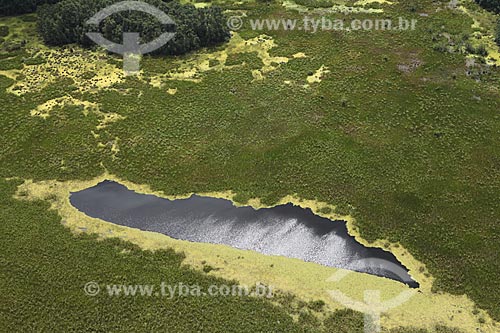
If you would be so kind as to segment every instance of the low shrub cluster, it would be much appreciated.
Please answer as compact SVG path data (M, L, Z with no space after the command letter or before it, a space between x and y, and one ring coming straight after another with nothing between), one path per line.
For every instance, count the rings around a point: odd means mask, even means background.
M295 3L296 3L303 6L313 8L327 8L332 7L336 5L335 1L329 0L296 0Z
M500 17L497 22L496 35L496 42L500 47Z
M0 37L5 37L9 35L9 30L10 30L8 26L2 26L4 25L0 26Z
M488 53L486 46L483 44L481 44L476 47L469 42L468 41L465 45L465 49L467 53L472 54L478 55L484 57L485 57L489 54Z
M145 13L135 11L118 13L108 17L97 27L87 26L86 21L102 9L118 1L114 0L65 0L53 5L45 5L38 8L39 24L39 31L45 43L52 45L63 45L76 43L86 47L95 45L85 34L90 31L99 31L109 40L120 43L124 31L141 33L141 42L145 43L153 40L165 32L165 28L155 17ZM216 6L205 8L196 8L191 5L182 5L176 2L167 3L160 0L147 0L146 2L165 12L174 20L176 36L165 45L156 51L156 54L169 55L179 55L203 47L212 46L227 41L230 37L225 18L220 8ZM173 31L174 27L170 27Z

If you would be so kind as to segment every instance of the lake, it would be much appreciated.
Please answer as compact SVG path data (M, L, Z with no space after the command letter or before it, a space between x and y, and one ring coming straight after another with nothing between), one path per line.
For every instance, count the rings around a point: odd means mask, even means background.
M194 195L186 199L171 200L151 195L137 193L114 181L104 181L93 187L71 194L70 201L73 206L90 217L98 218L115 224L164 234L176 239L206 243L225 244L235 248L255 251L263 254L283 256L333 267L342 268L389 278L406 284L411 287L418 287L418 283L411 278L406 269L391 253L379 248L365 247L349 235L344 221L334 221L315 215L310 209L306 209L289 204L255 210L251 207L237 207L229 200Z

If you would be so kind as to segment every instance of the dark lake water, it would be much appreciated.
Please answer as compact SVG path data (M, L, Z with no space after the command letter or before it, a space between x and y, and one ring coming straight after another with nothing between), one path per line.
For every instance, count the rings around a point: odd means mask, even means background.
M385 277L402 282L412 287L418 287L418 283L411 279L406 269L391 253L378 248L369 248L362 245L349 235L344 221L333 221L316 215L309 209L304 209L290 204L256 210L250 207L236 207L228 200L194 195L187 199L168 200L151 195L139 194L118 183L111 181L104 181L93 187L71 194L70 200L71 204L86 215L117 224L142 230L158 232L176 239L207 243L225 244L236 248L256 251L263 254L285 256L323 265L352 270Z

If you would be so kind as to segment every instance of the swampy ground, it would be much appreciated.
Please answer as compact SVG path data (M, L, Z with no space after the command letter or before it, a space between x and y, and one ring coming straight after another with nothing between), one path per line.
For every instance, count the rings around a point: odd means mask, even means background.
M256 197L269 206L287 195L333 204L336 213L354 217L361 236L369 241L381 239L400 244L424 265L421 271L434 278L433 292L467 296L477 305L476 314L484 310L493 320L500 321L498 282L500 278L499 132L500 76L497 48L492 42L494 15L485 13L468 0L455 8L444 1L400 1L354 5L354 1L341 1L348 6L378 9L369 13L345 14L328 10L325 15L335 18L418 18L416 31L363 31L355 32L253 31L246 24L226 45L177 58L143 58L141 77L122 77L120 58L76 47L46 48L36 35L36 15L0 18L0 24L11 28L0 46L0 204L2 208L0 228L0 326L6 330L65 331L86 327L95 331L129 330L134 331L300 331L362 332L363 316L347 309L318 316L322 303L278 301L239 297L166 299L89 297L82 292L83 284L99 275L102 281L129 284L186 281L208 286L221 279L182 264L182 255L169 250L151 252L117 239L98 240L94 234L72 235L46 200L29 201L13 198L18 186L28 179L68 181L93 179L107 172L169 195L232 191L236 202L244 203ZM224 8L247 18L302 18L301 10L314 6L309 2L244 3L220 2ZM468 54L463 42L486 46L490 54L484 58ZM431 327L430 331L453 332L461 330L458 321L453 328ZM395 332L422 332L408 326ZM487 320L479 314L478 327Z

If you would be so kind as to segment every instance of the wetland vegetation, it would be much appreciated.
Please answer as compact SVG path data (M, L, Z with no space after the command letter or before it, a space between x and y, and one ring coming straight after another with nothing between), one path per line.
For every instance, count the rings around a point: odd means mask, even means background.
M500 207L498 203L500 183L500 54L494 40L498 15L483 10L472 0L461 1L458 6L432 0L367 3L362 7L384 10L369 14L381 18L413 18L419 20L416 31L334 31L312 34L296 31L253 31L246 25L226 43L176 57L144 57L140 77L122 77L119 57L75 46L45 47L38 31L36 14L0 17L0 204L2 208L0 228L0 327L6 330L67 331L85 327L95 331L129 330L214 331L362 332L362 314L345 310L321 314L316 303L301 302L284 296L277 302L251 298L193 298L174 300L88 298L82 291L82 284L98 276L123 283L192 281L208 285L218 278L182 264L182 255L171 251L145 251L127 242L86 234L72 235L46 201L22 201L12 198L24 179L69 181L91 179L107 172L171 195L232 190L239 204L257 198L269 206L287 195L330 203L338 214L353 215L362 238L400 244L425 265L422 270L434 279L433 292L466 295L476 303L477 329L494 328L486 316L500 322L498 283L500 279ZM216 2L222 9L243 14L248 18L302 17L300 12L277 1ZM456 322L451 329L435 323L424 329L401 328L392 332L458 332L462 323ZM363 18L368 14L326 12L330 17ZM353 0L344 0L342 5L358 7ZM318 80L307 80L319 72Z
M366 247L356 241L354 237L349 235L344 221L334 221L315 215L310 209L306 209L290 204L256 210L250 206L242 207L235 207L231 201L219 198L195 196L184 199L169 200L155 196L138 193L117 182L107 180L92 187L71 194L70 201L73 206L87 215L113 223L143 230L158 232L177 239L216 244L226 244L235 248L251 250L270 255L276 255L301 259L327 266L343 268L389 278L401 282L418 289L418 285L408 274L407 270L390 252L377 248Z

